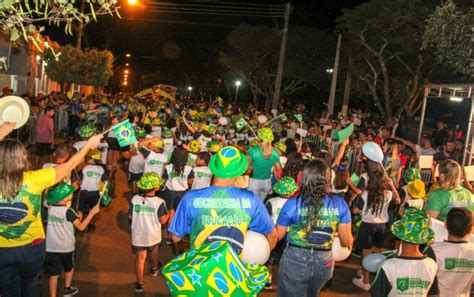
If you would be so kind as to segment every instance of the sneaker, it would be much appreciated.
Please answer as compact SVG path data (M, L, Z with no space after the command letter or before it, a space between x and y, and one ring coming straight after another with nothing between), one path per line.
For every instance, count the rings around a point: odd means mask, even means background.
M143 284L135 283L135 286L134 291L138 293L140 293L144 291L144 286Z
M77 294L79 291L80 290L76 287L70 286L72 287L66 288L64 290L64 297L72 296Z
M272 281L270 280L265 284L264 289L267 290L271 290L272 288Z
M158 266L157 269L153 269L152 267L151 271L150 275L155 277L158 276L162 269L163 265L161 262L158 262Z
M363 290L368 291L370 288L370 284L368 284L364 283L362 278L354 278L353 280L352 278L352 283L356 286L362 289Z

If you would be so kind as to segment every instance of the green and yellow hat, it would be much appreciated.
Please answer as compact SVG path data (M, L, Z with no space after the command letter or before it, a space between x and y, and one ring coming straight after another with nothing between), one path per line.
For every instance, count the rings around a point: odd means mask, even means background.
M151 125L154 126L160 126L162 123L161 119L157 117L153 118L151 121Z
M200 142L196 140L192 140L189 144L188 147L188 151L194 154L196 154L200 152L201 150L201 144Z
M425 244L433 241L434 237L434 232L429 226L429 218L427 214L422 210L414 208L408 208L404 213L402 219L397 221L391 226L391 230L394 235L401 240L404 241L415 244Z
M156 172L146 172L148 173L144 173L140 179L137 184L137 187L142 190L151 190L159 188L163 185L163 181L158 175Z
M173 134L173 132L169 129L164 129L162 133L162 137L165 138L172 138Z
M81 138L88 138L92 136L93 136L96 131L95 127L92 125L85 125L80 128L78 133Z
M101 161L102 159L102 155L100 150L96 149L94 149L90 150L87 154L87 157L92 158L90 159Z
M294 179L290 177L282 177L273 187L273 191L278 194L281 195L291 195L295 193L299 188Z
M161 139L157 139L159 140L152 141L150 144L154 146L159 149L163 149L164 147L164 141Z
M55 204L65 199L71 195L72 195L75 189L73 186L65 182L63 182L51 190L49 190L46 199L49 204Z
M135 129L136 135L139 138L146 138L146 131L143 129L137 128Z
M250 141L249 146L251 147L258 146L259 144L259 139L254 139Z
M287 146L283 143L279 141L279 142L276 143L276 148L280 151L284 153L286 153L287 149Z
M415 168L410 168L406 169L403 176L405 183L406 184L407 184L412 181L417 180L421 180L421 173L419 169Z
M220 143L216 140L211 140L211 141L207 143L207 147L209 152L215 153L219 151L221 148L221 147Z
M220 178L226 179L235 178L240 176L247 170L248 166L248 161L245 155L242 154L237 148L230 146L226 146L220 150L215 154L211 158L209 166L212 173L216 176Z
M263 128L259 130L258 131L258 137L264 142L271 142L274 140L274 136L272 130L269 128Z

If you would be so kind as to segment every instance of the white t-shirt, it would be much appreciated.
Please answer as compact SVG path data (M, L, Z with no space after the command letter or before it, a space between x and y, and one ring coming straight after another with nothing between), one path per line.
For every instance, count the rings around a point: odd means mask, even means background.
M415 259L396 257L398 258L391 258L384 262L377 274L378 279L383 272L391 286L391 290L387 293L387 297L410 296L416 297L421 296L427 296L428 292L434 281L436 275L437 263L432 259L427 257L419 259ZM377 292L377 279L372 285L371 291Z
M163 139L164 145L164 153L167 154L171 153L174 149L174 142L173 138L165 138L167 139Z
M197 166L199 167L194 167L192 170L194 174L194 180L191 189L194 190L206 188L210 186L212 179L213 175L208 166Z
M46 252L67 253L74 251L76 239L75 239L73 222L80 217L72 209L66 206L50 206L48 209L48 220L46 232Z
M384 190L384 199L382 209L380 213L378 214L374 213L369 208L367 212L366 212L368 205L367 201L368 197L368 193L369 192L365 191L361 194L361 198L362 198L364 202L364 206L360 214L362 218L362 221L368 223L376 223L374 224L383 223L387 223L389 219L388 208L389 205L392 200L393 194L391 191L386 190L385 192Z
M197 139L201 144L201 151L206 152L208 151L207 144L208 142L212 141L212 138L204 136L202 133Z
M163 173L163 169L165 165L168 161L168 157L167 154L161 153L156 153L152 151L149 151L149 155L145 158L144 173L151 172L155 172L161 177Z
M462 242L464 243L442 242L439 243L434 243L431 247L435 255L437 264L437 273L438 285L440 292L440 297L469 297L474 278L474 243Z
M145 164L145 160L141 154L139 154L132 156L130 159L129 166L128 170L130 173L139 174L144 172Z
M160 126L153 126L152 129L151 135L154 136L161 137L162 127Z
M271 213L271 217L275 225L276 225L278 217L284 205L288 200L289 199L279 197L275 197L268 200L265 204L267 208L270 212Z
M161 243L161 224L158 218L168 212L164 200L158 197L144 197L136 194L131 201L131 209L128 211L131 212L132 220L131 230L132 236L132 245L140 247L149 247Z
M190 175L192 171L192 167L186 165L181 175L176 175L173 171L173 164L169 164L165 166L166 173L168 178L166 182L166 186L169 190L174 191L184 191L188 189L189 188L188 183L188 178Z
M89 191L99 191L99 185L105 172L104 168L102 166L96 165L87 165L82 169L83 178L81 182L80 190Z

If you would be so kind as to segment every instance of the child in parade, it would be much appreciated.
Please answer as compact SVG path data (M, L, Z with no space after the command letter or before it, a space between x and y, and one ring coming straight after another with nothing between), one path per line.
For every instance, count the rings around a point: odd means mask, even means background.
M100 190L99 192L100 183L107 179L107 175L104 166L100 164L101 160L101 152L97 149L93 149L87 154L86 159L86 166L82 170L80 174L82 178L80 187L78 208L81 213L85 216L89 213L92 208L99 202L100 198ZM88 231L92 232L95 228L94 224L89 224Z
M169 158L167 154L164 153L164 143L162 139L158 137L153 137L148 139L140 141L139 144L139 152L143 155L145 162L144 173L151 172L155 172L158 176L162 177L164 167L166 163L168 163Z
M474 279L474 243L468 241L472 231L472 212L464 208L455 208L449 210L445 224L448 231L448 238L443 242L434 243L424 253L437 262L437 277L435 283L430 291L430 294L439 294L440 297L469 297Z
M400 204L400 198L392 180L386 178L382 165L368 160L367 185L364 191L355 203L353 213L361 215L362 221L356 237L355 244L355 249L361 249L364 257L370 254L374 246L380 248L383 246L384 237L386 226L389 220L388 208L390 204ZM359 278L353 278L353 284L366 291L370 289L369 275L368 271L363 270L359 275Z
M131 200L131 205L128 212L128 216L131 221L132 237L132 251L136 254L135 267L136 279L135 292L144 292L144 272L147 255L149 255L151 260L151 276L158 276L163 264L159 262L158 250L162 240L161 229L162 225L168 221L168 211L164 200L156 196L155 192L163 186L163 180L154 172L147 172L142 176L137 184L138 192Z
M57 291L58 281L63 269L65 274L64 296L71 296L76 295L79 291L77 287L72 286L74 270L74 264L75 240L74 227L80 231L84 231L92 219L101 210L98 202L90 210L87 216L83 219L70 207L74 191L74 187L67 183L63 182L56 187L49 191L47 195L47 199L49 206L46 239L46 255L44 267L44 272L49 278L49 283L50 297L57 297Z
M212 179L213 175L208 166L211 156L208 152L200 152L197 157L196 166L192 169L194 177L194 180L191 187L192 190L202 189L210 186Z
M429 228L429 217L424 211L413 208L408 208L405 212L401 220L394 223L391 228L392 233L401 241L401 252L399 256L386 260L379 269L370 289L370 292L373 297L398 296L427 296L431 286L432 286L436 275L437 264L434 260L422 254L419 249L420 244L426 244L430 242L434 239L434 234L433 230Z
M268 199L265 205L275 225L276 225L278 217L283 207L289 198L290 199L297 192L299 188L293 178L289 177L282 177L273 187L273 192L280 196ZM287 243L285 239L281 239L278 243L275 248L272 252L269 260L267 266L270 272L270 276L269 280L265 286L265 289L272 289L272 270L273 266L279 263L282 254L285 247Z

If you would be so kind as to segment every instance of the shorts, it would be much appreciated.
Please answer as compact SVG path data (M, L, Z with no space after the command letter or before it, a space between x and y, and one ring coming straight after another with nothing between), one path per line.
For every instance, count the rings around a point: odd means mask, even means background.
M142 173L135 173L129 172L128 175L128 181L131 182L138 182L142 176L144 174Z
M50 276L57 276L61 275L62 271L66 272L70 272L75 266L74 259L74 250L73 252L65 253L46 252L46 255L44 264L44 268L43 270L45 275Z
M155 248L160 246L161 244L161 242L154 245L148 247L136 246L135 247L132 243L132 252L136 252L145 251L150 252Z
M384 238L386 226L386 223L377 223L379 224L362 222L359 228L355 242L354 248L359 249L370 249L375 246L380 248L383 247Z
M100 197L100 192L98 191L90 191L80 190L78 199L79 197L78 209L82 212L87 214L99 201Z
M183 197L187 192L188 191L174 191L168 190L171 198L170 205L168 209L172 209L176 210L179 204Z
M36 155L41 156L45 156L49 155L53 153L53 147L51 143L36 143Z

